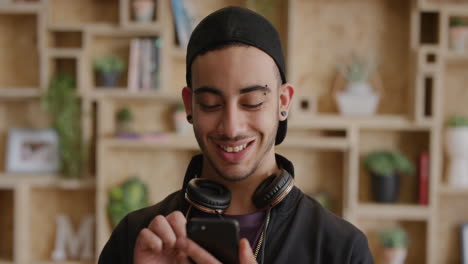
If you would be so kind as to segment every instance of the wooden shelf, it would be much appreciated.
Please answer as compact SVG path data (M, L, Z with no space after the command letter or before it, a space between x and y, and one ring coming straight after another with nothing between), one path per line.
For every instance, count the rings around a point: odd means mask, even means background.
M468 50L464 53L457 53L452 51L448 51L445 56L445 59L448 64L468 64Z
M31 262L34 264L91 264L96 263L96 261L88 260L90 261L83 260L79 260L81 261L41 261ZM1 264L1 261L0 263Z
M443 195L447 195L462 196L468 196L468 188L465 188L455 187L447 185L444 185L439 188L439 193Z
M0 13L6 13L10 14L19 13L17 14L37 13L40 11L42 6L41 3L0 3Z
M355 212L357 216L363 218L378 219L382 218L384 219L407 220L428 220L430 216L430 212L428 206L414 205L385 204L361 204L357 206L357 207Z
M186 52L187 52L186 49L185 49L181 47L175 47L173 48L172 49L172 55L175 59L184 60L185 60Z
M0 264L14 264L14 262L13 261L1 260L0 259Z
M31 98L40 97L42 93L40 89L38 88L0 88L0 99L16 99Z
M91 177L86 178L78 180L72 180L62 179L59 175L47 174L24 174L4 173L0 173L0 187L5 188L13 188L18 185L23 184L27 184L36 187L52 187L66 189L79 189L94 188L95 184L95 179Z
M181 102L181 97L176 95L167 94L157 91L152 91L130 92L127 88L123 87L110 88L102 87L96 87L90 92L83 95L95 99L115 99L146 100L158 100L165 101L173 103Z
M313 136L309 137L305 136L288 136L281 145L278 146L278 149L289 148L305 148L325 150L336 150L345 151L349 149L351 144L348 139L344 138L334 137L323 137Z
M154 138L140 139L132 139L112 138L108 138L100 140L99 142L103 147L108 148L115 148L138 149L173 149L194 150L198 150L199 148L198 144L193 136L180 136L172 134L166 134L164 135L155 135Z
M50 48L48 54L50 57L59 58L75 58L77 59L82 56L83 52L82 49L76 48Z
M368 117L348 117L340 115L326 114L317 114L304 119L292 118L288 123L288 128L305 129L346 129L352 126L356 126L367 129L404 130L431 130L431 125L426 123L424 124L417 124L402 116L390 115L379 115Z
M156 34L161 32L161 27L159 22L143 23L139 22L135 22L129 21L127 24L123 25L123 28L127 30L139 30L148 32L152 32L156 33Z

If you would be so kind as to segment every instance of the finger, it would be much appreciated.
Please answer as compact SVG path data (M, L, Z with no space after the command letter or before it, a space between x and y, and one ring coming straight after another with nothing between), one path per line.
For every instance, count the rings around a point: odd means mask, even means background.
M208 252L193 241L187 238L183 237L182 237L177 240L176 247L198 264L218 264L216 263L222 264L217 259Z
M163 245L163 244L162 240L151 231L147 228L143 228L140 232L137 238L136 244L136 248L140 249L141 250L150 250L156 253L157 253L161 252Z
M179 211L175 211L166 217L167 220L171 226L177 238L182 237L186 237L186 221L187 223L185 216Z
M173 248L175 244L176 240L176 236L171 226L165 217L161 215L158 215L153 219L148 228L153 232L161 239L163 244L163 248L168 249Z
M179 251L176 257L176 263L179 264L193 264L193 262L191 262L185 253L181 251ZM177 245L177 242L176 243Z
M257 262L253 253L253 251L250 245L248 240L246 238L242 238L239 243L239 260L240 264L252 264L257 263Z

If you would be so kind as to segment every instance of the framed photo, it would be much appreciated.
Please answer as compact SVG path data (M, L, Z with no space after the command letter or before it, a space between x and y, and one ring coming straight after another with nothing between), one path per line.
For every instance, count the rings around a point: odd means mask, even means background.
M460 247L461 261L462 264L468 264L468 223L464 223L466 224L462 224L460 228L460 235L461 235L460 239L461 243Z
M41 130L11 129L8 134L7 144L6 167L6 172L19 173L42 173L57 172L59 169L58 137L55 131L51 129Z

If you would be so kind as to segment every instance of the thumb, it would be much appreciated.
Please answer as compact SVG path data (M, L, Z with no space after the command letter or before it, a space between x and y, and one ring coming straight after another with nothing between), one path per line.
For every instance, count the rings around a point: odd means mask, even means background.
M257 262L253 253L253 251L250 245L248 240L246 238L242 238L239 243L239 260L240 264L253 264L257 263Z

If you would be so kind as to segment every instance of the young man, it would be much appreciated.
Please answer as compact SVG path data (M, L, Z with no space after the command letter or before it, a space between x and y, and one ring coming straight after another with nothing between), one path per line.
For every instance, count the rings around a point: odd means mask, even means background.
M116 228L100 256L99 263L190 263L190 259L197 263L220 263L217 259L186 236L185 224L188 218L195 216L211 217L206 207L198 205L192 195L192 178L198 178L226 186L231 196L222 212L224 217L238 219L240 226L239 259L240 263L360 263L373 263L365 235L351 224L323 209L319 204L292 185L294 173L293 165L285 158L275 154L275 144L281 143L286 133L286 121L294 93L294 87L286 81L284 60L278 33L270 23L258 14L246 9L235 7L228 7L214 12L203 20L193 32L187 50L187 86L182 91L188 122L192 123L195 135L203 154L194 157L188 167L182 189L172 194L158 204L129 214ZM206 206L210 207L211 202L209 198ZM222 204L216 201L215 206Z

